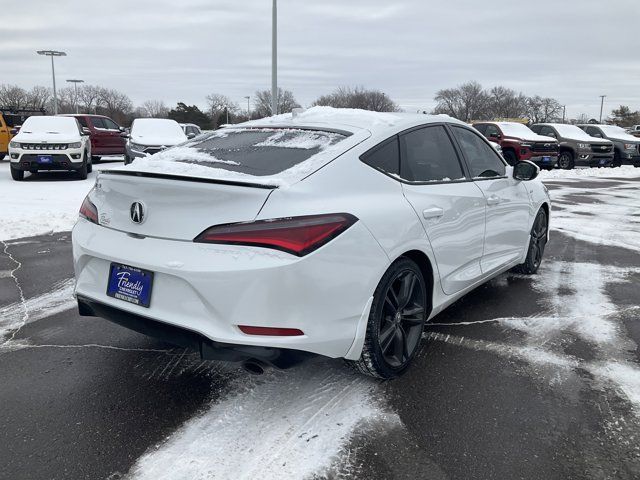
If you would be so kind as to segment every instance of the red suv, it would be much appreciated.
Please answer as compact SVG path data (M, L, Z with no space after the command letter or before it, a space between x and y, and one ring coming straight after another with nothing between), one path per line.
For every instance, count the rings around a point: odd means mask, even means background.
M501 146L504 158L510 165L514 165L516 161L525 160L533 161L538 167L550 170L557 165L559 150L559 143L555 138L538 135L524 124L513 122L479 122L473 124L473 127L480 131L485 137Z
M120 155L125 155L125 147L126 141L125 134L125 129L109 118L101 115L79 114L73 114L67 116L74 116L83 127L87 127L90 131L92 162L96 163L100 160L101 156Z

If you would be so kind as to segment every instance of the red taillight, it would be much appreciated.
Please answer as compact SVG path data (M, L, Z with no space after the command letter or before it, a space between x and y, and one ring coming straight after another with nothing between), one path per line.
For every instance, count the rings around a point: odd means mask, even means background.
M96 206L91 202L87 196L84 200L80 208L79 212L80 216L98 225L98 212Z
M358 218L346 213L337 213L255 221L256 222L229 224L210 227L195 238L193 242L255 246L275 249L283 251L299 256L303 256L315 250L328 242L343 232L356 222Z
M275 336L300 336L305 334L299 329L287 328L264 327L238 325L239 329L244 333L250 335Z

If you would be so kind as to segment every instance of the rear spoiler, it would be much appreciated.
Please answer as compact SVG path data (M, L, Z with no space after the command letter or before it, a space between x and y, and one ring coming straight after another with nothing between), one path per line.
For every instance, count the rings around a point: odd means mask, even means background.
M269 184L263 184L256 182L248 182L237 180L218 179L186 176L159 173L113 170L105 170L100 172L100 175L115 175L156 178L192 182L218 184L256 188L269 189L271 190L279 188L277 185Z

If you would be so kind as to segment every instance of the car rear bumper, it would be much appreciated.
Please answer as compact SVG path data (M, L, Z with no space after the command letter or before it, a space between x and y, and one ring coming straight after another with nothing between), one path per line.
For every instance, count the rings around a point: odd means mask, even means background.
M224 245L212 245L152 238L134 238L125 233L96 225L80 218L73 231L73 252L76 277L76 294L81 301L99 303L98 316L106 307L192 332L214 343L299 350L336 358L346 356L355 340L357 328L363 317L368 315L369 300L388 263L388 258L366 228L359 221L340 236L318 250L302 258L269 249ZM105 295L111 262L129 265L154 272L153 289L149 308L125 302ZM244 334L238 325L300 329L304 335L283 337Z

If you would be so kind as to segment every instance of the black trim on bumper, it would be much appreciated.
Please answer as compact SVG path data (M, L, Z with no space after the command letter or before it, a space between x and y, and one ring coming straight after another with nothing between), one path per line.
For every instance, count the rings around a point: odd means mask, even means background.
M286 369L298 364L309 358L316 356L312 353L288 349L230 344L216 342L196 332L128 312L78 295L78 307L80 316L89 316L100 317L139 333L159 339L168 343L198 351L203 360L216 360L232 362L242 362L253 359L261 361L280 369Z

